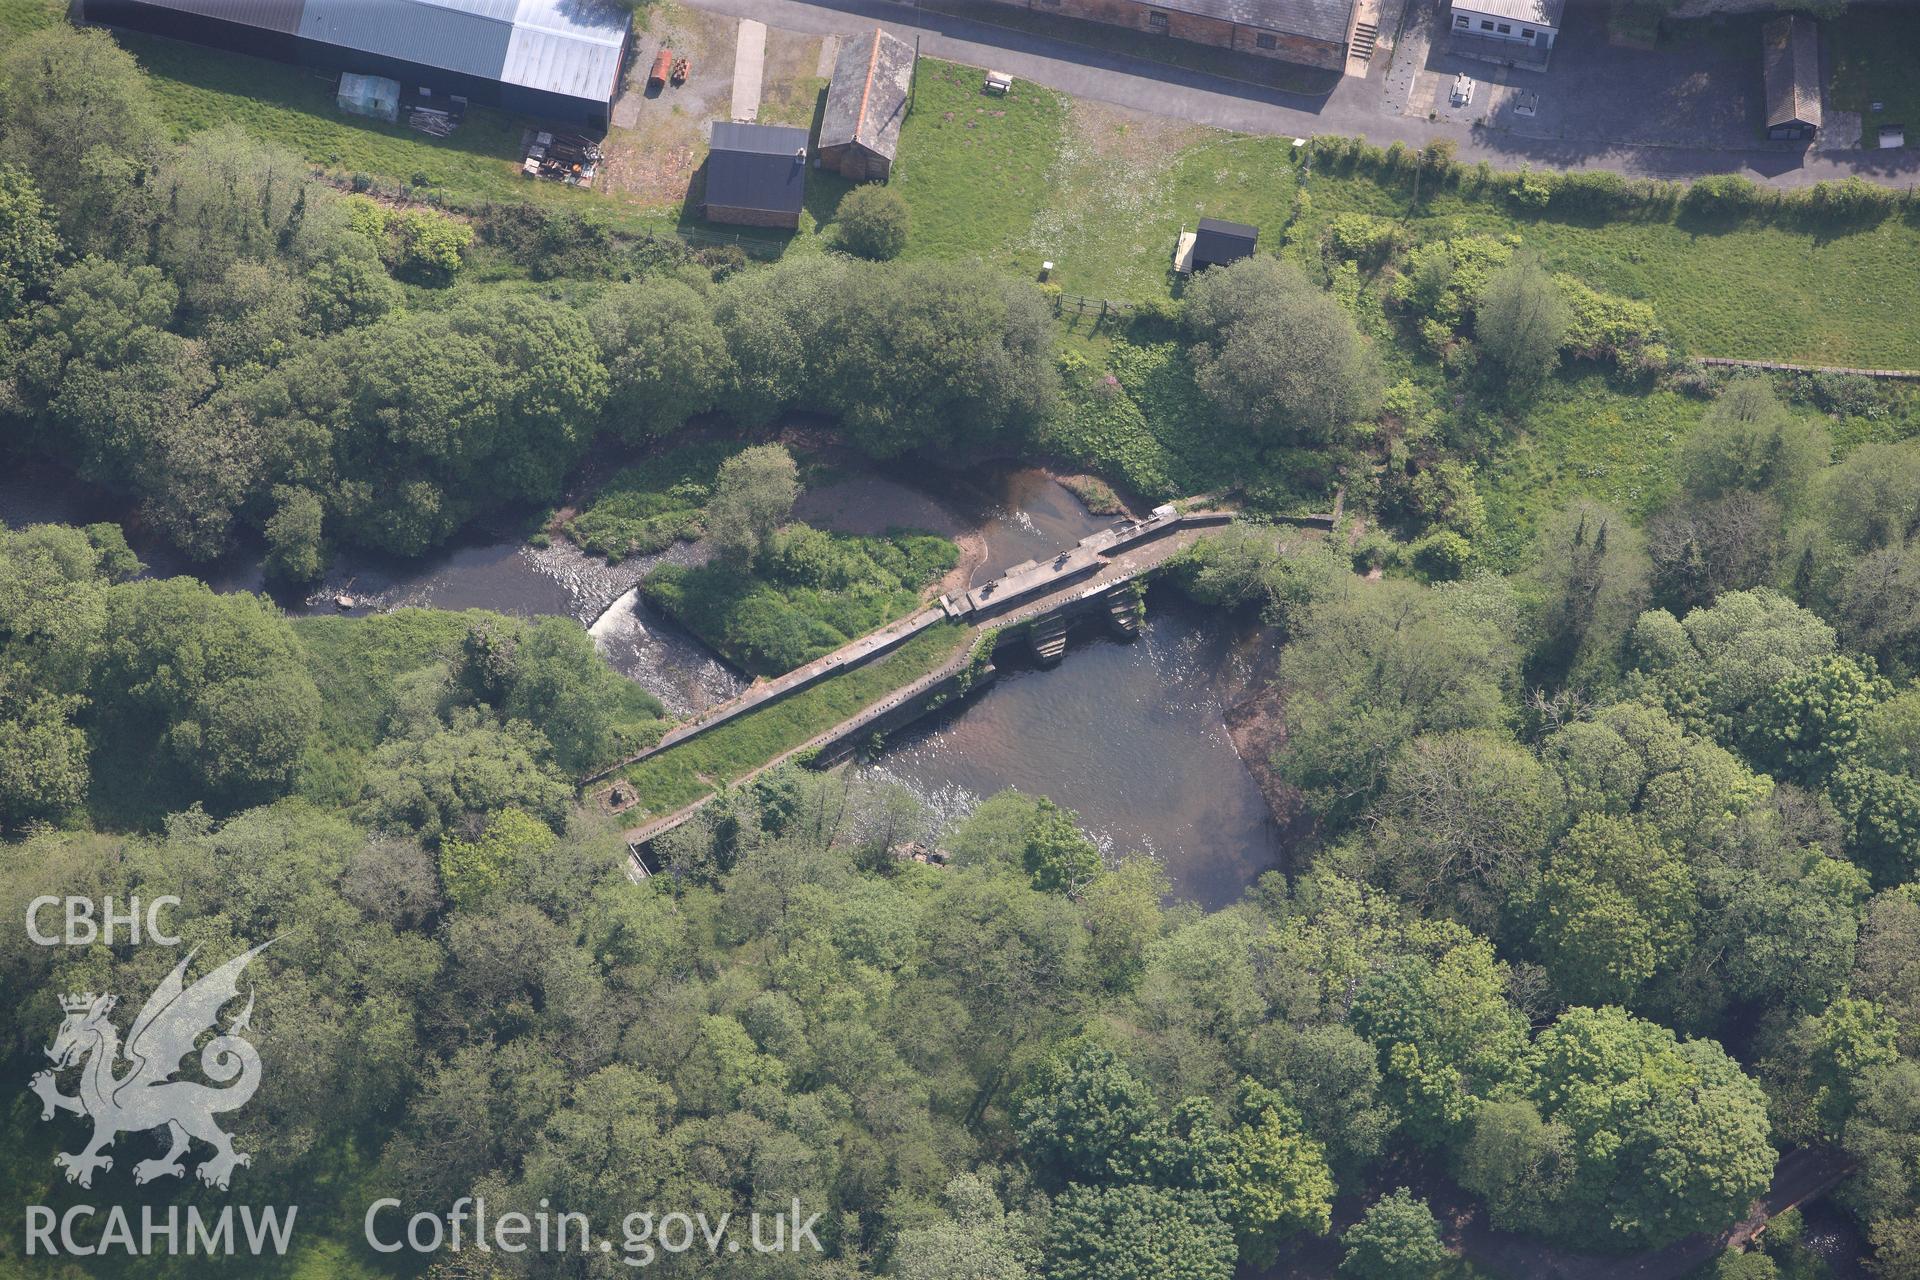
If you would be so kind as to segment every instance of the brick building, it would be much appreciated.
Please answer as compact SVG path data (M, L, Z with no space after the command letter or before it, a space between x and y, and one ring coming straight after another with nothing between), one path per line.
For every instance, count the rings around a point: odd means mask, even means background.
M914 46L877 28L869 36L848 40L841 50L830 85L819 134L817 154L823 166L854 180L886 180L896 153L914 71Z
M1143 0L995 0L1035 11L1131 28L1142 32L1332 71L1344 71L1355 0L1168 0L1164 3L1148 3Z
M800 128L714 120L711 126L702 210L707 221L761 227L796 229L804 206L808 131Z

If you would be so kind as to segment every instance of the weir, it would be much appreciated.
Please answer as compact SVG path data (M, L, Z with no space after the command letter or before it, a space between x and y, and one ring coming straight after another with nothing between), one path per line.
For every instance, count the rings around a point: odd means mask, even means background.
M591 784L679 745L695 736L894 650L918 632L947 620L966 621L975 628L975 638L938 669L868 705L858 713L730 781L736 786L797 757L821 767L845 759L871 735L891 733L993 679L992 655L1009 644L1023 644L1044 664L1064 656L1066 627L1076 616L1101 614L1122 637L1137 635L1144 585L1180 551L1233 519L1229 511L1182 512L1169 504L1142 521L1124 521L1092 535L1051 559L1016 565L1000 577L879 630L771 682L756 687L663 737L660 743L584 780ZM640 851L651 841L687 822L719 792L718 788L694 802L626 830L631 877L642 880L650 873Z

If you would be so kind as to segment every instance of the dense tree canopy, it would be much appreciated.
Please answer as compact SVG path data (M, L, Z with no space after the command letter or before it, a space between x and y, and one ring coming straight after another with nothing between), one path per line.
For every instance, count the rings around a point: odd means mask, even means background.
M1337 439L1350 424L1371 414L1379 399L1379 375L1375 358L1346 310L1311 284L1297 267L1273 257L1259 255L1201 273L1186 293L1184 317L1194 340L1193 356L1197 383L1223 414L1262 438L1319 443Z

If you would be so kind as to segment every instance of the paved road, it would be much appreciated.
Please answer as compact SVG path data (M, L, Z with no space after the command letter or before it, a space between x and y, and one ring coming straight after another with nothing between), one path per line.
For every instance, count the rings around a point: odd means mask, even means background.
M889 0L688 0L694 7L810 34L851 35L879 23L907 39L919 36L922 53L971 65L988 66L1088 99L1226 129L1275 135L1357 134L1383 146L1399 140L1415 146L1440 137L1454 140L1464 161L1486 160L1500 167L1602 168L1640 176L1682 178L1729 171L1787 186L1857 174L1898 187L1920 180L1920 150L1799 154L1767 149L1721 149L1534 139L1506 130L1412 117L1391 111L1384 102L1379 68L1368 79L1345 78L1327 98L1314 98L1223 79L1204 73L930 11Z

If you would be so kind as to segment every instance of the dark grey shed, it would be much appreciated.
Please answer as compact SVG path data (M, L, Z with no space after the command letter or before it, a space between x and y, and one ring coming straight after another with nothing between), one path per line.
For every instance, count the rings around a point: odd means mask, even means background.
M1258 233L1257 227L1211 218L1203 218L1198 221L1192 256L1192 269L1197 271L1210 266L1225 265L1254 255Z
M1772 19L1762 27L1767 138L1775 140L1810 140L1822 126L1822 108L1817 24L1802 15L1791 14Z
M808 131L800 128L722 121L712 122L703 201L703 214L709 221L756 226L796 228L804 205Z

